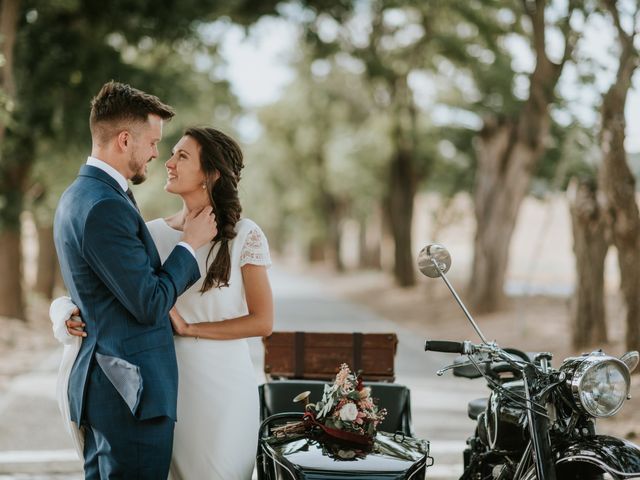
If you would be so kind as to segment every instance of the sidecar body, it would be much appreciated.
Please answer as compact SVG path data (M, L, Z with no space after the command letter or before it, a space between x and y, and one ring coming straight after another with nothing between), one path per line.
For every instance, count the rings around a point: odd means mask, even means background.
M311 432L287 435L272 435L271 428L288 420L299 421L303 415L299 413L285 413L271 416L263 422L258 448L257 467L259 480L308 480L361 479L374 480L401 479L424 480L427 467L431 465L433 460L429 455L429 442L400 434L394 434L383 432L378 432L372 445L366 446L351 444L329 437L321 432Z

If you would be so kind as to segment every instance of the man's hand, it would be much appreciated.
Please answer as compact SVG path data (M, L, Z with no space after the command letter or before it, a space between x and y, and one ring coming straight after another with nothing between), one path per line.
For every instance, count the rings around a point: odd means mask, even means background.
M193 211L189 213L185 219L184 228L184 234L182 240L187 243L196 250L210 242L217 234L217 226L211 205L203 208L200 212Z
M182 336L189 336L190 329L190 325L184 320L178 312L175 306L170 310L169 314L173 329L177 335Z
M87 333L84 330L85 324L82 320L80 316L80 312L77 307L71 314L70 319L66 320L65 323L69 335L75 336L86 337Z

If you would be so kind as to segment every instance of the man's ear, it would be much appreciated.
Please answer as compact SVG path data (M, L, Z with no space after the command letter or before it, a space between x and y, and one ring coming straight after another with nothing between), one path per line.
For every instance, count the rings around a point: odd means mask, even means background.
M129 145L131 142L131 137L128 131L126 130L122 130L124 131L119 132L116 138L116 140L119 150L123 151L127 150Z

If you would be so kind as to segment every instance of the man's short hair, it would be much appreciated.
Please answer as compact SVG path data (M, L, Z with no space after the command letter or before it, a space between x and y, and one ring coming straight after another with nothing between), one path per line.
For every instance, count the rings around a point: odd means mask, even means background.
M171 119L175 114L173 108L160 101L158 97L148 94L129 85L113 81L110 81L104 85L91 102L90 127L93 139L103 142L110 140L114 135L136 123L143 123L147 121L149 114L154 114L165 120Z

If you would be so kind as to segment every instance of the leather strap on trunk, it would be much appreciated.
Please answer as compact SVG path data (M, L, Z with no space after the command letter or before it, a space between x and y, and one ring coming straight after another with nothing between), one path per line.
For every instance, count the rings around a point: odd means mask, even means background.
M305 336L304 332L298 331L295 332L294 347L294 378L301 379L304 375L304 362L305 340Z

